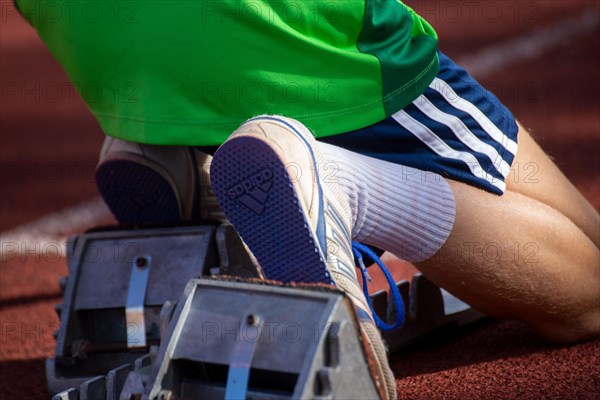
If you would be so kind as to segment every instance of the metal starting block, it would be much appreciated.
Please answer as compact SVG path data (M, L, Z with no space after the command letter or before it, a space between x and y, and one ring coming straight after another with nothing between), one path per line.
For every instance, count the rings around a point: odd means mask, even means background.
M439 288L420 273L416 273L409 284L406 280L397 283L405 308L405 321L402 327L393 331L381 331L382 335L388 347L391 352L401 349L428 334L443 328L458 328L481 319L485 316L443 289ZM382 290L370 295L375 312L388 323L394 322L396 314L395 303L388 296L386 291Z
M123 391L120 398L165 399L302 399L378 398L359 339L358 327L351 303L339 291L320 287L287 287L228 280L195 279L189 283L172 316L172 322L161 346L148 384L143 393Z
M79 385L91 377L103 375L115 367L133 363L136 358L148 352L150 346L159 344L161 335L160 314L162 306L168 301L177 301L189 279L204 275L233 271L242 276L259 276L231 225L216 226L187 226L126 230L107 230L87 233L71 238L67 245L69 276L61 280L60 284L64 291L64 302L56 307L60 320L55 357L46 360L46 375L49 392L54 393ZM230 254L219 256L227 248ZM243 271L242 264L251 270Z
M49 393L58 393L52 399L107 399L254 398L269 399L292 398L378 398L358 344L356 328L344 305L343 296L333 289L319 291L228 280L194 279L203 276L233 276L258 279L260 275L231 225L213 226L187 226L89 232L72 238L68 243L69 277L60 282L65 291L64 303L56 308L61 317L55 357L45 361ZM418 274L410 282L401 281L397 285L404 300L406 320L403 328L382 334L390 350L394 351L441 327L461 326L482 318L481 314ZM384 290L370 295L378 316L391 322L395 315L394 303Z

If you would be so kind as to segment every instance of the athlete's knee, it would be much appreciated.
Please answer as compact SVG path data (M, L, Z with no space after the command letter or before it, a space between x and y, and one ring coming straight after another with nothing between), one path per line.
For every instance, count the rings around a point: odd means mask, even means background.
M547 340L558 343L574 343L588 340L600 337L600 307L597 306L578 315L557 315L551 318L533 324L537 331Z

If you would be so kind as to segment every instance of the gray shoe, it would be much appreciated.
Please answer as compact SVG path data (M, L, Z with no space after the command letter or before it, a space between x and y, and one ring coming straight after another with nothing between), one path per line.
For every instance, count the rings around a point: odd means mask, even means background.
M102 197L119 222L131 224L148 223L174 223L183 221L206 220L224 221L225 217L212 192L208 175L212 157L191 147L177 146L160 146L135 143L107 137L101 150L96 173L96 183Z

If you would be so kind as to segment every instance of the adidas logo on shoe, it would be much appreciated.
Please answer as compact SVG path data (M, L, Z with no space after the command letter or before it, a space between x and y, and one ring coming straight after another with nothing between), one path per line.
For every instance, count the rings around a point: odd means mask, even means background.
M228 189L227 193L230 199L236 199L245 206L259 216L264 211L265 205L267 199L273 183L273 172L269 169L263 169L263 170L253 175Z

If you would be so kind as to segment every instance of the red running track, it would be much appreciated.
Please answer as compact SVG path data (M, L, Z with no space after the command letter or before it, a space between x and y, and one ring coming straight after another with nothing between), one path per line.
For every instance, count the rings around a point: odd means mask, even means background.
M15 15L9 1L1 0L0 68L2 83L0 154L0 233L97 195L92 177L96 158L102 139L102 133L80 99L72 93L67 78L30 28ZM600 340L569 346L553 346L542 341L527 327L517 321L491 321L469 327L461 331L429 337L391 358L400 397L410 399L594 399L600 398ZM600 30L596 29L576 39L560 44L536 59L516 63L483 80L533 133L543 147L596 208L600 209L599 145L600 141L600 75L596 58L600 48ZM43 358L53 355L55 343L51 333L59 324L52 307L61 300L56 278L66 273L66 261L50 248L45 252L2 259L0 272L0 397L8 399L46 399ZM599 11L596 1L477 1L473 2L411 1L417 10L429 19L439 32L441 49L456 59L484 48L564 19L585 9ZM411 275L405 264L396 264L396 275ZM61 88L57 97L48 91L57 87Z

